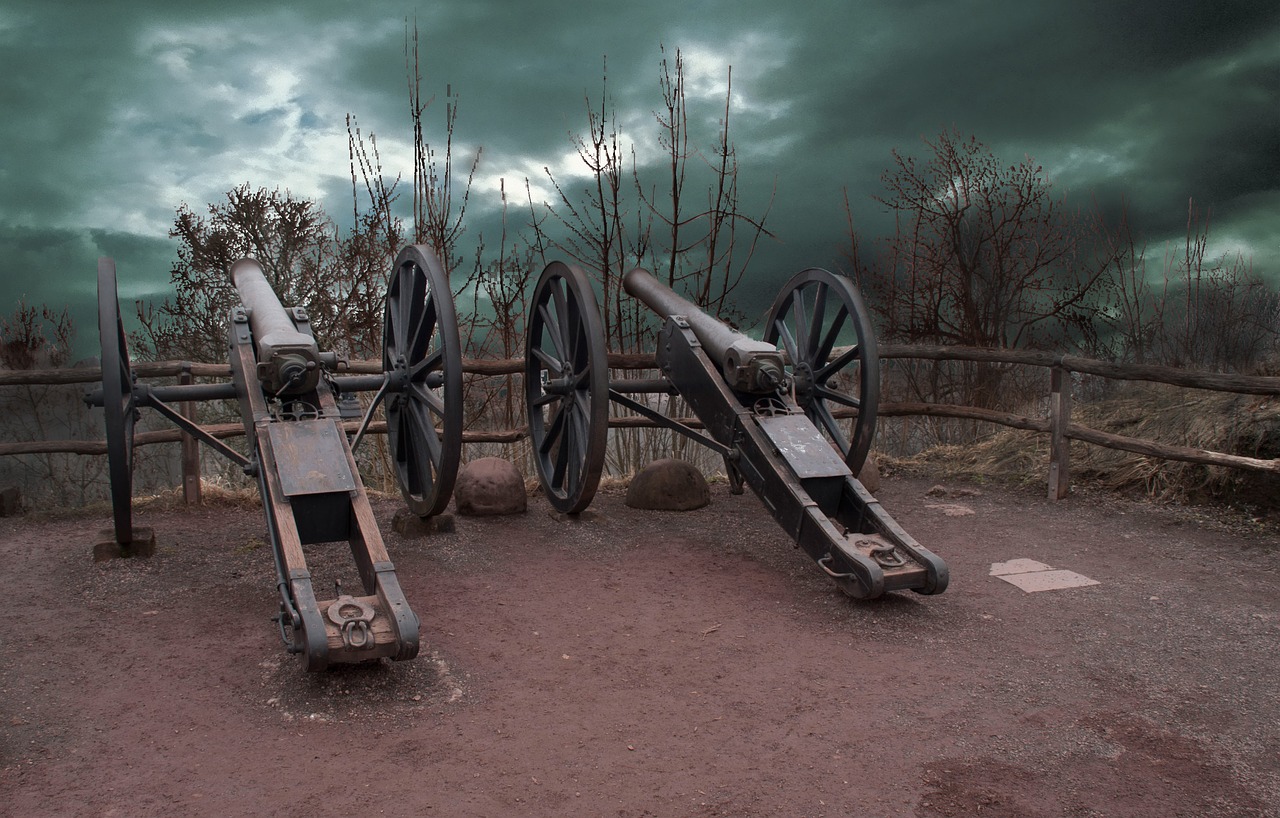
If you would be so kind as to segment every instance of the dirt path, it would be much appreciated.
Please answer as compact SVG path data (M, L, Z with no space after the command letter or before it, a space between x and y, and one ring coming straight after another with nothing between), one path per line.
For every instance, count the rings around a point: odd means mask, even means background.
M379 520L409 600L423 621L426 648L416 661L308 675L284 651L269 619L274 612L271 559L257 508L139 513L159 534L159 552L150 561L89 562L89 540L106 519L60 521L0 520L0 590L12 614L0 637L0 812L16 815L780 816L1280 816L1280 537L1235 534L1161 510L1080 497L1056 504L1001 488L933 497L922 480L888 480L879 497L906 529L950 563L952 587L942 596L895 595L870 603L848 602L780 533L755 501L714 486L712 506L682 515L634 511L605 491L582 521L562 522L537 498L520 518L457 519L456 532L407 543L390 530L397 502L377 501ZM1100 580L1100 585L1029 594L988 574L992 563L1025 557ZM313 570L337 578L350 562L335 545L311 550Z

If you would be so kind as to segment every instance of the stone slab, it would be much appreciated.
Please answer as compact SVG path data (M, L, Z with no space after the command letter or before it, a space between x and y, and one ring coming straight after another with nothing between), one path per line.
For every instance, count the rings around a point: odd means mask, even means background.
M999 579L1014 585L1025 592L1036 592L1089 586L1102 584L1100 582L1068 570L1050 570L1000 575Z
M1051 566L1032 560L1023 558L1011 560L1006 562L992 564L989 575L996 576L1050 570Z

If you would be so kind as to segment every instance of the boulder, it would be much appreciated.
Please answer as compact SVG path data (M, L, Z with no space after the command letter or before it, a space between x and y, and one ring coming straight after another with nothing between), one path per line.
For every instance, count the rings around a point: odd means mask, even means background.
M527 495L523 477L512 463L502 458L488 457L469 462L459 472L454 491L454 500L458 514L473 516L491 516L524 513L527 509Z
M684 461L667 458L652 462L633 477L628 488L625 501L628 506L639 509L681 511L694 510L710 503L710 491L706 479L695 467Z

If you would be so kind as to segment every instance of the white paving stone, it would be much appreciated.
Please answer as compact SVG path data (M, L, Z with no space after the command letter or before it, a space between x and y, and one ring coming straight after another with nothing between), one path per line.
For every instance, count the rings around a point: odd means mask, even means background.
M1035 592L1098 585L1098 581L1069 570L1050 570L1000 575L998 578L1016 586L1028 593Z
M1031 559L1021 558L998 563L993 563L990 570L990 575L1012 584L1026 592L1032 592L1098 585L1100 582L1068 570L1056 570L1046 564Z
M995 563L991 565L990 575L995 576L1050 570L1051 566L1029 559L1016 559L1001 563Z

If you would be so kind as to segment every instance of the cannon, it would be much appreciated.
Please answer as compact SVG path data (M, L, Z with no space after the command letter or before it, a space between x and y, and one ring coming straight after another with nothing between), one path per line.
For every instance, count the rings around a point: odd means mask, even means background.
M102 387L87 394L86 402L104 409L115 541L127 546L134 538L131 506L134 426L141 408L151 408L238 465L257 481L275 561L281 636L289 652L303 655L307 671L320 671L333 664L381 659L408 660L419 654L420 622L405 598L375 520L353 453L379 405L385 406L391 455L398 485L409 509L423 517L440 512L448 504L460 462L462 437L462 374L457 322L446 273L429 247L411 244L398 255L388 285L384 309L382 375L337 375L344 364L335 353L319 351L305 309L283 307L256 260L245 258L232 265L228 273L242 303L230 311L227 330L232 382L154 387L138 381L132 369L119 312L114 261L104 258L99 261L99 326L102 349ZM335 580L332 596L318 597L303 549L308 544L348 542L363 593L346 593ZM175 401L236 400L245 429L248 457L225 444L170 407ZM363 414L354 393L376 392Z
M948 586L947 564L902 529L856 478L873 441L879 386L878 357L868 315L856 287L847 279L814 267L795 275L783 288L767 316L764 340L757 341L705 313L638 267L623 276L624 290L644 303L663 321L657 340L658 379L610 380L602 323L590 282L581 268L555 261L545 268L535 287L528 316L525 386L533 460L548 501L559 511L574 515L589 506L604 468L610 403L615 403L722 454L735 493L748 485L782 528L849 597L869 600L890 591L909 590L925 595L941 593ZM691 407L702 428L673 419L632 396L647 393L678 395ZM841 423L847 416L852 425L847 433Z

